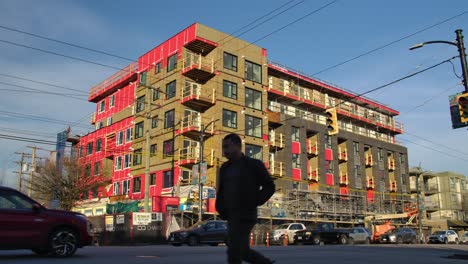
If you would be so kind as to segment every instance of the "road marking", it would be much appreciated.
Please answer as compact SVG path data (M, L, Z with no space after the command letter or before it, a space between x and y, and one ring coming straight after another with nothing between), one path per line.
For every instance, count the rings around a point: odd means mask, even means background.
M144 256L135 256L138 258L159 258L159 256L148 256L142 255Z

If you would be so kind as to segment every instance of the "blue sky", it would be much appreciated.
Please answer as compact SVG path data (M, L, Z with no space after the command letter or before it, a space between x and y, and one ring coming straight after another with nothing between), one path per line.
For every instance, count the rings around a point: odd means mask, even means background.
M0 25L54 38L130 58L136 58L195 21L222 31L231 33L288 1L137 1L63 1L5 0L0 2ZM468 0L441 1L435 0L394 1L342 0L261 41L257 45L267 48L270 59L307 73L312 74L413 33L468 10ZM454 171L468 175L468 129L451 130L447 95L462 91L461 80L454 76L451 64L445 64L427 72L368 95L368 96L402 112L397 120L403 122L407 133L397 138L408 148L410 166L421 164L424 169L438 171ZM468 13L457 18L371 54L315 76L358 93L363 92L440 62L458 54L456 48L448 45L429 45L419 50L409 51L408 47L420 42L431 40L455 40L455 29L462 28L468 36ZM0 42L0 74L8 74L56 84L80 90L86 95L88 89L112 74L114 70L18 47ZM85 133L92 130L87 124L94 105L81 100L42 94L32 94L0 90L0 110L82 123L71 128L75 132ZM49 50L118 67L128 65L126 61L0 29L0 39ZM288 6L298 5L240 37L247 41L254 41L329 2L293 0ZM11 134L4 129L36 131L54 141L53 135L68 125L13 118L0 114L0 134ZM28 143L0 139L0 178L5 175L10 185L16 181L11 172L17 169L15 151L31 151L26 147ZM0 82L8 83L56 92L80 94L6 77L0 75ZM461 75L459 60L454 60L456 72ZM15 88L0 84L0 89ZM41 146L50 150L54 146ZM15 132L19 136L30 136Z

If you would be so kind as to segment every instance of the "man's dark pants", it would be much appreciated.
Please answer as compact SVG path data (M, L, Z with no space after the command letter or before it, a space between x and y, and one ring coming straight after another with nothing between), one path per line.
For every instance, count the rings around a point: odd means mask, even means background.
M250 263L263 264L267 264L272 262L257 251L250 249L249 243L250 233L255 224L255 220L249 219L243 219L237 216L235 217L230 217L228 220L228 263L233 264L239 264L245 261Z

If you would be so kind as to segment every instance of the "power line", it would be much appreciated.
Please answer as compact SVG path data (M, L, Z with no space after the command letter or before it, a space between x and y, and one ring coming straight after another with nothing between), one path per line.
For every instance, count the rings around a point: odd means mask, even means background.
M454 148L448 147L447 145L441 144L431 140L423 138L423 137L407 132L404 133L408 135L409 135L427 142L431 143L431 144L446 148L447 149L464 155L468 155L468 153L464 152L461 151Z
M311 75L312 76L318 75L324 72L338 67L365 56L373 53L380 50L397 43L401 41L409 38L413 36L428 30L445 23L449 21L459 17L465 15L468 11L464 11L464 12L439 22L423 29L417 31L413 33L391 42L384 45L371 50L359 55L329 67L319 71Z
M83 93L87 95L89 93L87 92L76 89L71 88L58 85L44 82L30 79L18 76L16 76L8 74L0 73L0 76L5 76L11 78L20 79L18 80L23 80L31 82L45 85L62 89L78 92Z
M75 97L78 96L85 96L83 95L71 94L57 93L53 92L49 92L44 90L28 87L14 84L2 82L0 82L0 84L21 88L27 90L9 89L0 89L0 90L7 91L22 92L26 92L37 93L54 95L66 97L71 98L78 100L87 101L86 99Z
M459 159L464 161L468 161L468 159L465 159L461 157L453 155L449 153L444 152L434 148L420 144L410 140L402 138L399 138L399 140L402 140L419 146L430 150L438 152L447 156L448 156Z
M446 89L445 89L441 92L433 96L412 108L407 111L406 111L402 114L407 114L417 109L422 107L428 103L436 98L437 98L441 95L451 90L456 88L456 86L452 87L450 87Z
M70 124L69 122L55 119L42 117L31 115L29 115L18 113L6 111L0 111L0 115L1 114L8 116L17 117L32 120L46 122L52 123L65 125L69 125ZM75 126L78 126L87 128L90 126L88 125L81 125L79 124Z

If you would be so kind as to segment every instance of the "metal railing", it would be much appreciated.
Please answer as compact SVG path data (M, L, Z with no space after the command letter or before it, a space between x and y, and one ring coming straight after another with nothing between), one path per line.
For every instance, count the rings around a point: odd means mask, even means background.
M97 85L91 88L89 94L90 97L93 96L98 93L125 77L134 73L137 72L138 68L138 64L137 62L133 62L127 66L109 77L105 80Z
M186 51L184 56L183 63L183 70L190 68L190 69L194 68L206 71L212 73L214 73L214 60L209 58L203 57L202 55L198 54L188 51Z
M216 98L216 90L215 88L211 89L205 87L200 84L194 82L186 81L184 87L182 87L182 98L193 97L194 97L198 100L200 100L200 98L208 99L211 103L214 103Z

